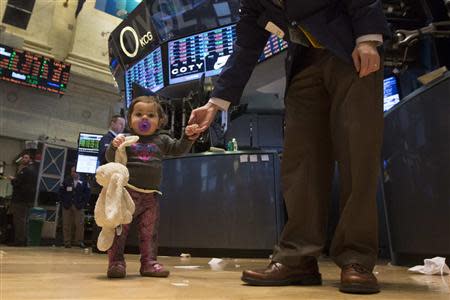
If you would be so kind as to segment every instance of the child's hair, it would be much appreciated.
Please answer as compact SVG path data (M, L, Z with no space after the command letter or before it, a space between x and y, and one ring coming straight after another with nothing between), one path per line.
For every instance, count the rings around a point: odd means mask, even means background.
M140 96L136 98L135 97L132 102L127 113L127 122L131 130L131 116L133 112L135 105L140 102L145 103L155 104L156 106L157 113L159 117L160 121L159 124L159 128L160 128L164 127L167 123L167 116L162 107L157 97L155 96Z

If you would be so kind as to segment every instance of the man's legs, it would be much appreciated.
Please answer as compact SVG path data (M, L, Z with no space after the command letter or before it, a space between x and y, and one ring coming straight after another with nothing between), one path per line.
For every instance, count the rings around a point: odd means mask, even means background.
M243 280L249 282L246 277L258 280L256 284L269 285L296 283L301 278L315 273L316 268L312 267L316 257L321 254L325 241L334 157L339 161L341 185L341 216L331 248L331 255L342 269L341 290L353 292L369 293L378 291L376 279L371 272L376 260L377 246L377 214L375 197L377 177L379 168L379 155L382 137L382 71L360 80L353 65L344 63L326 51L318 50L309 50L309 57L303 58L311 63L294 77L289 88L286 100L286 121L285 144L282 166L283 191L288 215L288 221L283 231L280 243L275 249L273 261L282 265L271 264L265 271L244 271ZM358 284L361 289L354 290L342 288L343 283Z
M84 213L83 209L78 209L74 207L73 206L74 212L75 232L75 237L76 241L80 247L84 247Z
M62 209L63 221L63 232L64 246L67 248L71 247L72 232L72 228L74 219L73 210L73 206L69 207L71 208L64 208Z
M288 220L283 230L280 243L275 248L273 260L292 267L300 267L305 257L316 257L321 254L326 240L328 211L330 199L332 176L334 167L330 131L329 114L331 103L329 95L324 86L323 81L322 67L324 62L330 56L327 51L309 49L309 54L306 59L311 59L311 64L294 76L288 90L286 101L286 122L285 139L281 173L282 177L283 193L288 215Z
M329 95L323 83L323 64L331 54L324 50L308 49L304 55L305 64L300 72L294 76L290 84L285 102L286 106L286 120L285 139L281 171L282 175L283 193L288 216L288 220L283 230L280 243L275 249L271 264L264 270L244 271L242 280L250 284L259 285L278 285L297 284L312 285L321 283L321 276L318 270L316 257L321 254L326 240L328 211L330 199L332 177L334 166L332 152L329 117L331 102Z
M11 212L13 216L14 236L14 245L21 246L26 246L27 242L27 235L28 219L29 211L33 204L21 203L17 203L11 202Z
M376 194L377 181L380 167L380 152L382 141L383 122L382 95L382 70L363 78L359 78L353 67L344 63L337 58L331 57L325 69L325 83L333 98L333 103L331 115L331 127L335 154L338 162L340 177L340 219L334 235L330 251L332 257L340 267L352 263L358 263L372 270L376 262L378 247L378 236Z

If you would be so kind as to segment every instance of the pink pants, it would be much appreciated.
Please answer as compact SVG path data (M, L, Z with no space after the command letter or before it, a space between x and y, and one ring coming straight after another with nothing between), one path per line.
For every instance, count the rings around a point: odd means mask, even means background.
M128 190L135 204L135 212L133 216L133 222L137 223L139 238L139 246L141 257L141 264L144 264L156 262L157 258L158 240L158 231L160 211L159 202L158 198L153 194L147 194L128 189ZM124 251L127 237L129 232L130 224L122 225L122 232L120 236L116 235L112 246L108 251L109 264L120 262L124 262Z

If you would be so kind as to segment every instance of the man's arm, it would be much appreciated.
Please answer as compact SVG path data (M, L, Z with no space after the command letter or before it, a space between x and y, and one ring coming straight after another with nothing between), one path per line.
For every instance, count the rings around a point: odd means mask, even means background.
M212 94L212 98L217 98L228 101L234 104L238 103L245 87L270 35L265 29L258 25L258 20L263 10L259 1L253 0L242 0L240 10L240 19L237 24L236 33L236 40L233 53L228 60L218 79L215 84Z
M381 66L380 57L376 47L383 43L383 35L389 36L389 32L380 0L344 0L344 4L351 19L353 29L356 39L356 46L352 54L352 56L355 68L361 78L379 70Z
M108 162L114 162L115 160L115 154L117 150L117 149L111 142L105 151L105 160Z
M63 202L64 194L66 191L66 181L65 179L61 185L60 185L58 193L58 201L62 203Z
M228 60L226 64L214 86L210 101L207 104L192 111L188 124L199 124L196 134L205 131L209 126L213 120L218 110L227 110L231 103L238 104L244 89L270 35L267 31L258 25L258 20L264 9L257 0L242 0L240 10L240 19L237 25L237 38L234 47L234 51Z
M343 0L344 4L349 15L351 17L353 30L356 38L357 39L363 36L375 34L380 34L386 36L390 36L390 34L382 7L382 4L380 0Z
M99 144L99 148L98 159L100 163L101 164L102 164L106 161L106 151L109 144L111 142L108 136L109 134L108 132L108 134L103 136L100 141Z
M83 195L84 207L86 207L86 205L89 201L90 197L90 189L89 185L87 181L83 181Z

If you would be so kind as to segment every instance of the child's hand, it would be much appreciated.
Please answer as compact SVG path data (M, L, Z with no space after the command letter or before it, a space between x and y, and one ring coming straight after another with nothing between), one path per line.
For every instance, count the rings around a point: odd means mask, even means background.
M112 140L112 145L117 148L125 141L125 136L121 134L114 138L113 142Z
M201 132L200 133L199 126L196 124L192 124L187 126L186 126L185 130L185 134L188 138L188 139L192 141L196 140L199 136Z

